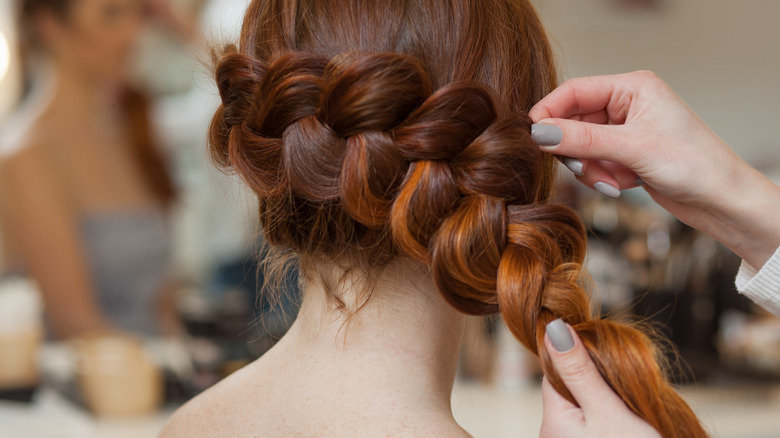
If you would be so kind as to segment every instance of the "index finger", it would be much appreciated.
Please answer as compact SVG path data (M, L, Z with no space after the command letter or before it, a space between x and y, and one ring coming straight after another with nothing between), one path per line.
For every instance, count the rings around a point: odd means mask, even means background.
M619 86L627 79L625 75L609 75L569 79L536 104L528 114L534 122L549 118L560 118L567 119L577 115L583 115L605 111L610 119L619 119L623 111L615 111L618 107L624 94ZM622 123L625 119L625 114L622 114L623 120L616 120Z

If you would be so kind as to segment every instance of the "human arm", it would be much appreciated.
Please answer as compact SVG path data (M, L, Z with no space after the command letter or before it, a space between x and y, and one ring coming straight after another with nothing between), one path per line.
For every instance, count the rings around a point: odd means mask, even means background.
M780 188L742 160L694 114L692 110L662 81L651 72L637 72L629 74L575 79L566 82L538 103L529 114L537 124L558 126L561 130L562 140L556 145L542 146L549 153L577 158L584 164L580 181L591 187L600 181L621 190L636 187L638 176L646 184L645 189L658 203L685 223L708 234L728 247L754 268L760 269L780 245L780 228L776 219L780 216ZM550 139L549 128L536 128L544 141Z
M44 298L46 313L52 329L57 337L68 338L82 333L110 330L110 324L104 319L96 301L85 258L79 241L73 216L69 211L58 188L43 162L42 152L35 146L30 146L13 156L3 160L0 170L0 199L2 199L4 215L3 219L13 232L19 250L29 273L38 283Z
M563 381L580 406L575 405L559 394L545 378L542 384L542 391L544 407L540 438L605 438L630 436L634 438L660 438L660 434L646 422L634 414L612 390L599 373L587 351L574 331L561 320L557 320L548 325L544 341L554 366Z

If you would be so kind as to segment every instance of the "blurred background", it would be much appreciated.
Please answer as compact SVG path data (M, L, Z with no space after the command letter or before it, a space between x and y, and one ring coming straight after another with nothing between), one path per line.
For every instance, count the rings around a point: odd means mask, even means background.
M154 437L176 407L268 350L294 320L298 295L295 272L285 280L285 299L271 304L258 293L264 282L257 269L262 238L256 226L254 201L235 179L212 168L206 151L206 131L219 100L210 72L210 49L236 40L246 0L0 0L0 437ZM620 318L636 317L656 324L676 348L683 372L673 377L715 437L775 438L780 431L780 322L737 294L733 282L740 260L710 238L683 225L657 207L641 189L626 192L620 201L608 200L578 186L568 174L561 173L558 198L580 210L590 230L588 266L595 283L593 302L605 313ZM780 113L780 3L768 0L534 0L554 45L562 78L652 70L667 82L741 157L780 183L780 143L773 131ZM453 405L458 421L476 437L537 436L541 418L540 373L533 359L510 337L499 318L470 319L465 336Z

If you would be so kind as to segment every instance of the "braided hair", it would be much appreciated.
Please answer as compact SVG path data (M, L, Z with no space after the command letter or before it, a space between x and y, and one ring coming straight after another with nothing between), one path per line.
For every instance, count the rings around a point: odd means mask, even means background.
M575 211L549 203L554 162L531 141L528 108L555 84L549 48L532 7L525 1L496 0L462 1L432 0L399 0L377 3L357 0L254 1L247 12L240 47L229 47L218 59L216 78L222 101L209 131L213 161L236 171L258 196L264 234L269 244L290 248L302 256L333 259L354 254L368 267L378 267L401 255L429 265L436 286L448 303L465 314L482 315L501 312L512 333L532 352L538 355L553 387L575 403L551 363L542 341L547 323L561 317L575 328L604 378L631 409L667 437L706 437L696 416L665 379L653 341L639 329L593 315L581 272L587 242L584 226ZM441 65L448 55L452 61L449 69Z

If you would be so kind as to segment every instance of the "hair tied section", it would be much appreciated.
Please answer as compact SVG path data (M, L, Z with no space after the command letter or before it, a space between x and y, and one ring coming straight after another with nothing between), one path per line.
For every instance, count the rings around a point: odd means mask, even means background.
M223 102L212 123L211 148L216 163L235 170L260 197L275 197L285 193L317 203L340 202L353 218L371 229L392 225L398 235L408 235L401 248L420 260L431 260L428 244L442 217L450 213L461 195L498 192L499 196L516 201L534 201L532 178L540 174L539 153L528 147L530 139L524 128L526 115L501 115L489 88L473 82L454 82L434 91L429 74L415 57L403 54L347 52L328 59L320 55L292 51L265 64L230 47L217 66L217 82ZM438 221L408 217L405 207L390 208L397 198L410 205L426 203ZM501 178L484 178L482 170L502 162ZM438 190L445 195L425 194L425 190ZM517 171L528 173L518 178Z
M339 135L345 138L373 131L390 131L407 119L412 112L426 101L432 92L432 86L429 76L417 60L407 55L388 53L362 54L355 52L349 52L332 58L325 70L324 81L325 86L321 95L319 118Z

